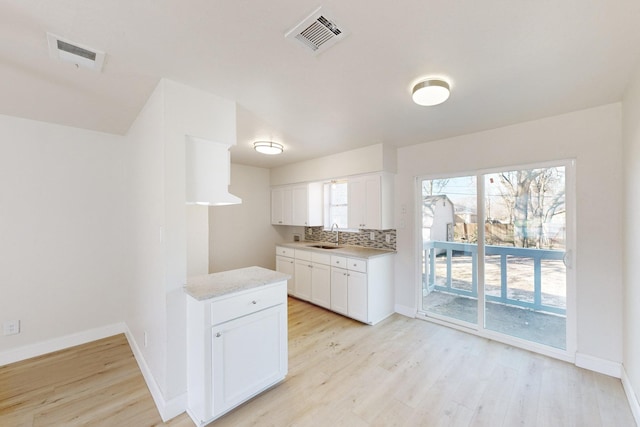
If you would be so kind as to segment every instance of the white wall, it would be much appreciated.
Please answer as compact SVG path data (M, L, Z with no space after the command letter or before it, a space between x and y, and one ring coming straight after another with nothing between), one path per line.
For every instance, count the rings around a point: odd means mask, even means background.
M270 171L266 169L236 164L232 163L230 192L243 200L242 204L236 205L209 207L209 228L210 232L209 249L209 272L216 272L256 265L266 268L275 269L275 245L285 240L289 241L293 240L292 232L303 234L304 229L300 227L271 226L270 209Z
M404 313L417 309L416 274L417 263L415 221L414 177L429 174L445 174L461 172L473 172L480 169L533 163L558 159L576 158L577 204L577 230L576 267L577 293L577 349L579 353L618 363L622 361L622 282L621 271L622 233L620 222L622 213L621 104L612 104L591 109L483 132L398 149L398 174L396 178L396 220L398 225L404 222L405 226L397 229L396 286L396 302ZM401 205L406 205L406 214L401 214Z
M624 235L623 259L624 293L624 367L629 380L636 393L640 392L640 262L640 215L640 192L638 188L640 181L640 67L636 73L623 100L623 127L624 195L625 205L623 225ZM635 406L638 407L637 396Z
M396 173L396 149L382 144L375 144L369 146L314 159L283 166L271 169L271 185L280 185L294 183L318 181L324 179L344 177L354 175L383 171Z
M187 279L188 230L206 230L206 224L191 224L187 227L187 210L185 194L185 139L189 135L231 145L235 144L235 103L220 98L171 81L163 79L149 99L127 135L129 167L128 183L131 191L130 208L131 221L129 232L131 240L130 268L132 280L126 322L148 370L147 380L152 381L152 392L165 419L183 411L186 388L186 299L182 289ZM191 221L207 221L207 215L189 215ZM147 347L143 346L145 332L147 336Z
M0 115L0 323L10 319L21 319L20 335L0 336L0 352L29 346L121 322L124 317L122 300L125 294L124 273L122 266L124 245L125 189L123 159L123 137Z

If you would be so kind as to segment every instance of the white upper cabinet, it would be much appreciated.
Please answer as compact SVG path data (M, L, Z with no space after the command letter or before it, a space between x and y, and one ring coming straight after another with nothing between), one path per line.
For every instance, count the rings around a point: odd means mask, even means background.
M322 183L310 183L308 184L299 184L291 186L275 187L271 189L271 202L272 224L277 225L310 226L318 226L322 225L323 206Z
M389 229L394 228L393 219L393 177L389 174L382 173L355 177L348 179L348 220L350 229Z

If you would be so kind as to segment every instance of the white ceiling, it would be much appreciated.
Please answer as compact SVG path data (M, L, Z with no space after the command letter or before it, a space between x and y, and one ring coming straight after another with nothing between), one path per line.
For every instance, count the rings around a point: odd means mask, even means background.
M232 149L232 161L250 165L271 167L378 143L404 146L577 110L620 100L638 58L640 43L640 2L634 0L495 0L475 1L405 0L394 2L379 0L323 1L251 0L0 0L0 113L124 135L160 78L166 77L238 102L238 145ZM328 16L351 32L347 38L316 57L283 35L320 5L329 10ZM46 32L108 53L102 74L48 58ZM418 78L430 75L446 76L452 84L452 95L445 105L421 108L411 102L410 90ZM271 158L253 152L250 144L257 139L270 139L285 144L285 154Z

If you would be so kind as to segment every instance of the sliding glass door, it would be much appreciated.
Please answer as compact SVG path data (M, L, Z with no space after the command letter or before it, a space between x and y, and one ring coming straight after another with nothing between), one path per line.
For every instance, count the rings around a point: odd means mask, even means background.
M477 223L477 176L462 176L443 179L426 179L421 181L422 231L422 263L423 309L432 315L450 320L471 324L477 323Z
M565 166L512 170L484 175L485 195L485 211L484 262L485 328L525 340L566 350L566 314L567 278L564 260L566 249L566 199Z
M543 346L563 350L567 349L567 264L570 260L568 222L572 216L570 198L572 190L566 183L570 162L559 164L509 169L455 177L420 179L421 232L422 312L424 316L468 327L487 335L499 334Z

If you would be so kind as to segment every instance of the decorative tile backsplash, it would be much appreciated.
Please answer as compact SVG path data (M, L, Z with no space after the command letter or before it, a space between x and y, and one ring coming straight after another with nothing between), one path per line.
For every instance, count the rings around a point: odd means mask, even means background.
M384 230L368 230L364 229L356 232L339 231L339 244L346 245L366 247L380 249L396 250L396 229ZM323 226L317 227L305 227L305 233L304 240L309 241L327 242L334 243L336 236L336 232L325 231ZM386 243L386 235L390 234L390 243ZM370 232L374 232L374 240L370 239Z

